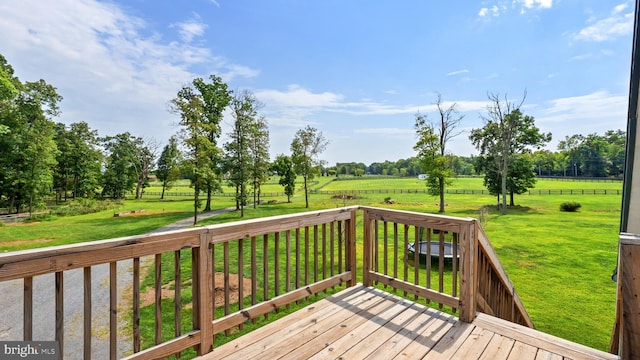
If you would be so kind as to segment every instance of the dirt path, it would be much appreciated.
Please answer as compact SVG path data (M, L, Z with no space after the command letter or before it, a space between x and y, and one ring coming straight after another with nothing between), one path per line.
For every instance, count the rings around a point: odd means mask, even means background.
M64 272L64 306L65 330L64 359L82 359L83 309L84 304L83 269L77 269ZM92 266L92 316L94 320L92 331L92 359L109 359L109 264ZM54 341L55 327L55 283L53 273L35 277L33 283L33 324L33 339L41 341ZM23 285L21 280L15 280L0 283L0 341L18 341L23 339ZM131 261L121 261L117 263L118 301L125 309L129 307L122 295L125 291L130 291L132 282L132 268ZM129 329L124 329L125 322L120 320L118 334L118 359L132 351L132 342ZM193 223L193 218L187 218L151 232L156 233L189 228ZM199 220L235 210L235 206L197 215Z

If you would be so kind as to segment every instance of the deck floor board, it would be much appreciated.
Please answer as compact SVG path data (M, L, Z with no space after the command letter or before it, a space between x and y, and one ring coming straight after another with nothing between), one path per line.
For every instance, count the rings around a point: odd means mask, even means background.
M586 359L619 359L616 356L580 345L480 313L473 323L463 323L453 316L396 296L381 290L358 285L324 299L215 349L200 359L365 359L451 359L561 359L565 358Z

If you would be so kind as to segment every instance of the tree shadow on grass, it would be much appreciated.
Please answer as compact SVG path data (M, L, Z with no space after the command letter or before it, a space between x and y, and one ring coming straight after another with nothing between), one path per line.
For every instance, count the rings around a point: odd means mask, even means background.
M456 215L464 215L475 218L478 218L481 212L487 211L487 215L502 215L501 210L495 205L485 205L475 210L471 209L462 210L456 212ZM541 213L534 208L518 205L513 206L507 206L507 216L514 216Z

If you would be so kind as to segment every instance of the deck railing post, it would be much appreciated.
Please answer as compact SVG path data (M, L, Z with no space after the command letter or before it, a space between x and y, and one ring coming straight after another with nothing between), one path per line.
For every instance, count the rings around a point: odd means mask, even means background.
M460 277L460 320L467 322L471 322L475 319L476 313L477 271L476 267L477 261L477 241L476 222L472 220L465 226L461 226L460 241L461 252Z
M198 324L200 331L201 337L199 349L199 356L211 352L213 345L213 309L212 304L214 300L212 283L213 273L213 262L212 253L209 246L211 243L210 239L211 233L207 232L200 235L200 246L197 250L198 266L198 310Z
M352 215L348 221L347 229L348 233L348 241L346 242L348 249L346 256L347 256L348 268L351 273L351 280L347 284L348 287L355 286L357 282L357 278L356 247L356 223L357 209L355 208L350 211Z
M363 209L363 286L371 286L372 282L369 276L369 272L371 271L372 261L372 242L371 221L368 209Z
M620 236L619 260L618 273L618 307L617 311L620 318L619 355L622 360L640 358L640 317L637 316L640 312L640 304L637 300L640 295L640 237L633 235L624 234Z

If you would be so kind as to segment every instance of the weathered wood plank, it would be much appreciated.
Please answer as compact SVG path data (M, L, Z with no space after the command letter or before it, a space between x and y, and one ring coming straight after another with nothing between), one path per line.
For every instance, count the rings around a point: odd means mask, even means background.
M129 260L135 257L142 257L164 252L174 251L183 248L198 246L198 240L191 235L172 239L165 236L159 237L138 237L127 240L113 240L95 245L91 244L73 245L44 249L42 253L32 252L39 249L29 250L29 254L24 254L13 256L3 256L6 254L0 254L0 281L4 281L21 278L68 270L123 260Z
M482 354L479 360L494 360L507 359L515 342L514 340L504 336L495 333L491 340Z
M439 315L439 319L435 322L434 326L430 326L419 334L416 338L399 353L394 359L420 359L432 349L451 329L458 321L455 317L438 311Z
M471 324L459 321L454 324L454 325L436 344L427 354L423 359L449 359L466 340L473 330L474 330L475 326Z
M395 303L390 306L386 306L371 319L355 327L351 328L349 332L332 343L330 347L326 347L309 358L310 359L342 358L345 359L358 359L363 357L358 355L359 347L354 348L354 345L358 344L380 328L387 324L406 309L410 301L405 299L394 298Z
M379 348L383 344L395 335L420 318L423 314L426 308L417 304L411 302L403 304L404 310L396 315L382 326L377 328L366 337L341 355L343 359L362 359L368 356ZM377 322L377 318L371 322Z
M509 355L508 360L534 360L537 353L537 348L533 346L520 342L516 342L513 347Z
M190 332L179 337L165 342L161 344L123 358L122 360L146 360L159 359L167 357L194 346L200 345L200 330Z
M487 347L494 334L493 332L476 327L469 336L459 348L456 352L451 359L458 359L462 360L479 359L482 354Z
M409 211L384 209L382 208L373 208L364 206L360 206L360 209L370 212L370 217L372 220L376 220L401 223L418 227L437 229L442 231L459 232L459 227L474 220L470 218L460 218L441 215L430 214L427 216L423 213Z
M403 349L404 349L421 335L430 329L446 326L446 321L441 312L428 308L424 307L421 316L417 318L413 321L405 325L391 337L384 342L374 351L365 358L372 360L378 359L391 359L399 355ZM417 303L412 306L419 306Z
M539 349L536 355L535 360L563 360L563 357L557 354L552 353L548 351L541 349Z
M251 348L257 348L257 352L261 350L260 342L269 337L275 334L281 334L290 332L295 334L301 326L308 326L319 316L323 316L323 313L337 311L347 303L363 299L362 292L362 288L357 287L346 289L332 296L330 301L321 301L307 306L286 317L280 319L273 322L268 325L255 330L246 336L231 341L221 346L216 348L209 354L202 357L203 360L214 359L220 359L234 354L238 354L238 351L245 351L252 352Z
M479 313L473 323L477 326L511 338L517 341L531 345L537 348L541 348L560 355L566 357L577 360L582 359L619 359L616 355L611 354L598 350L557 337L528 328L521 325L480 313Z
M262 350L258 355L251 358L260 359L295 358L306 359L326 348L326 344L332 343L343 336L350 330L366 322L383 309L393 305L395 301L390 296L380 295L382 296L361 297L338 305L337 310L314 318L307 327L285 334L275 334L271 337L273 342L268 344L261 344Z

